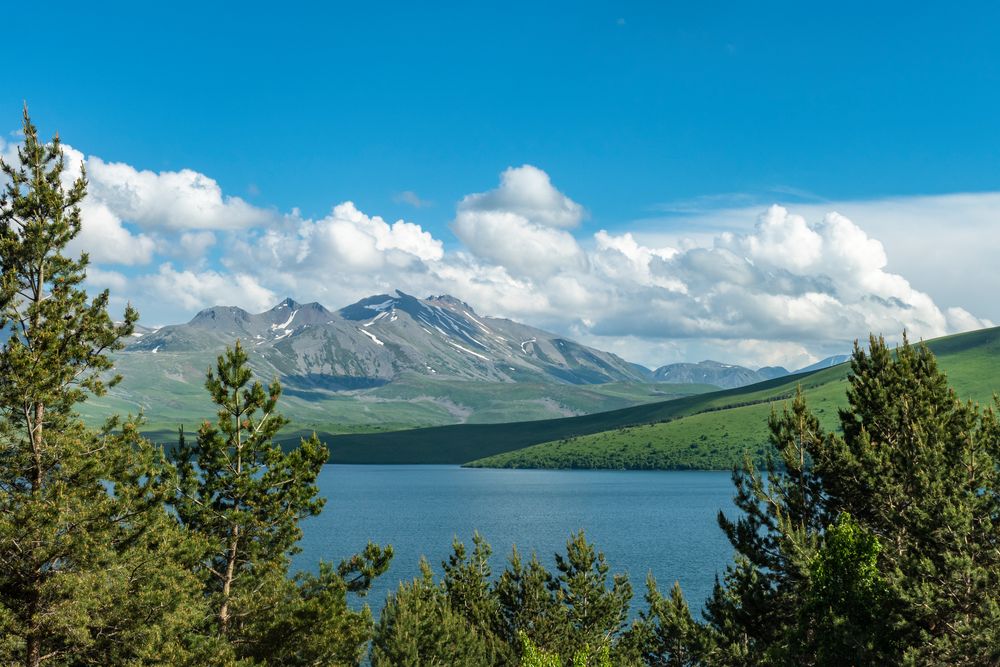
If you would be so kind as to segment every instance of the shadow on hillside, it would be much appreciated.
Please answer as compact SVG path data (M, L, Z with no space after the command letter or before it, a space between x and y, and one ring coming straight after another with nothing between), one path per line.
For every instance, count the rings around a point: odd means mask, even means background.
M282 382L283 394L306 399L315 399L320 391L333 392L375 388L383 386L388 383L387 379L381 378L361 377L334 375L315 373L286 376Z

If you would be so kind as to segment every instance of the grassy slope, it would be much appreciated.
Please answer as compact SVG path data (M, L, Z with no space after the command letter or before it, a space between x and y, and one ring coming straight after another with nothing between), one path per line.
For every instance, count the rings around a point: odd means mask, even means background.
M281 410L293 422L285 437L316 431L325 439L344 433L375 433L459 423L494 423L514 419L531 420L598 412L715 390L711 385L614 383L599 385L572 385L489 383L409 376L379 388L341 392L285 386ZM141 357L125 353L116 360L124 381L105 396L88 400L80 409L85 421L95 426L112 414L145 413L144 434L159 442L174 442L179 424L194 431L203 419L215 417L203 385L205 371L214 359L209 355L174 354L166 353Z
M789 382L783 378L754 385L752 392L744 388L715 392L576 417L496 424L464 424L386 433L337 436L327 441L331 449L331 463L463 463L471 460L524 448L538 443L640 424L662 422L706 409L716 404L746 401L746 397L784 388Z
M773 402L769 402L698 413L665 423L645 425L556 440L478 460L471 465L487 467L634 468L681 469L728 469L747 452L760 461L768 449L767 418ZM991 329L936 340L929 343L960 397L987 403L1000 385L1000 329ZM805 377L801 382L810 406L828 430L838 428L837 409L846 405L846 379L850 366L846 364ZM781 387L776 387L765 392L753 392L746 396L759 398L773 390L780 405ZM720 402L705 395L706 407L718 407Z
M537 467L603 467L728 468L747 450L754 454L766 446L766 420L772 404L788 399L800 383L827 428L836 427L836 408L844 404L848 364L814 372L768 381L756 385L578 417L487 425L470 424L376 434L339 436L329 440L332 462L369 463L461 463L473 461L473 465ZM986 402L1000 383L1000 327L930 341L930 345L960 396Z

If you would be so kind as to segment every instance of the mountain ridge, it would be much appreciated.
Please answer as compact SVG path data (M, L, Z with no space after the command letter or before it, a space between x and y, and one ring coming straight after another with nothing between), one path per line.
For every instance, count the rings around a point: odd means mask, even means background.
M448 294L418 298L396 289L394 295L386 293L371 295L334 311L317 302L300 303L288 296L266 312L252 313L236 306L215 306L201 310L186 323L139 331L129 345L130 352L188 352L219 348L239 337L266 359L265 367L281 375L310 377L313 385L319 377L327 377L332 390L343 384L355 387L366 382L392 382L406 372L486 381L513 382L534 381L579 384L597 384L609 382L655 382L675 384L707 384L725 388L733 388L841 363L847 355L838 355L794 371L776 365L754 369L711 360L666 364L654 370L550 332L504 318L480 315L467 303Z
M289 297L263 313L251 313L235 306L216 306L202 310L185 324L166 326L130 342L127 352L201 352L217 349L239 338L263 360L262 364L285 376L352 378L390 382L407 373L497 382L548 382L572 384L597 384L609 382L641 382L649 380L649 371L614 354L588 347L565 337L510 320L479 315L468 304L448 295L420 299L399 290L394 294L373 294L334 312L315 302L302 305Z
M93 397L82 410L93 423L100 423L111 414L145 413L146 431L165 438L182 423L190 425L205 417L204 374L224 348L239 338L247 350L255 376L267 381L278 379L284 387L283 411L298 426L327 433L361 433L456 424L548 419L588 414L712 391L724 382L721 378L708 385L696 377L658 379L650 369L559 335L506 319L478 314L468 303L447 294L421 299L400 291L371 295L334 311L317 302L301 303L290 297L257 314L234 306L215 306L198 311L188 322L156 328L138 327L124 350L115 354L115 363L124 380L103 397ZM765 367L753 372L737 365L713 363L746 383L786 369Z

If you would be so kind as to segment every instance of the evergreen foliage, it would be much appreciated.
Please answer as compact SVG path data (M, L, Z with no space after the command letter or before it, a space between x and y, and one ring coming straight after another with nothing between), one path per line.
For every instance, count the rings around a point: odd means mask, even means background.
M106 376L112 365L109 355L132 330L138 314L128 306L121 324L114 324L107 311L109 296L106 290L90 301L81 286L89 260L66 255L67 246L81 230L80 204L87 190L84 175L69 182L58 136L47 144L42 143L25 107L23 122L24 139L14 164L0 163L7 182L0 200L0 328L6 338L0 351L0 663L26 665L140 662L170 656L183 659L174 642L189 624L188 594L196 582L188 572L191 549L165 511L165 499L174 483L159 451L138 435L138 420L110 421L101 433L85 429L74 408L89 394L101 395L119 379Z
M696 623L678 599L668 611L655 614L656 604L640 625L647 647L666 664L762 665L767 664L837 665L846 664L996 664L1000 657L1000 495L1000 431L995 411L959 401L927 347L906 342L893 352L881 338L871 338L868 352L855 346L847 408L840 412L842 434L823 432L800 394L782 414L771 418L772 443L781 456L760 473L748 464L733 472L741 516L734 520L720 515L720 525L738 553L705 607L706 623Z
M132 331L139 314L129 306L118 325L107 313L108 291L89 300L82 287L88 260L69 256L65 248L79 234L86 179L67 176L58 137L43 145L25 109L24 136L15 164L0 163L6 183L0 202L0 483L0 664L48 665L355 664L361 662L373 625L369 609L350 610L347 595L365 595L375 577L386 571L392 551L373 545L336 567L322 562L317 573L288 577L289 559L301 534L298 521L321 510L315 480L328 452L314 436L286 454L270 440L284 422L275 409L281 388L253 382L240 344L222 356L205 384L219 409L217 424L204 423L193 447L182 441L172 466L160 450L140 436L141 418L110 419L99 432L85 427L75 409L89 395L102 395L117 382L110 355Z
M545 651L536 646L523 631L518 634L521 644L522 659L520 663L521 667L562 667L563 661L558 654ZM573 656L571 664L575 667L585 667L591 663L595 667L611 667L610 649L606 644L599 652L594 652L585 647L576 652Z
M394 667L399 664L420 667L427 665L481 665L496 664L489 661L489 647L480 630L454 611L443 586L435 583L429 564L421 560L422 577L408 584L401 584L397 592L390 595L381 613L372 644L371 659L373 667Z
M626 575L608 576L608 565L581 532L568 539L566 554L556 554L556 575L545 569L534 555L526 565L515 548L504 571L494 580L489 563L491 548L479 534L474 535L471 553L456 539L440 583L435 583L429 565L422 563L423 578L401 588L388 602L377 625L373 647L373 664L453 664L512 665L541 660L569 665L602 665L608 663L623 632L632 590Z
M203 538L206 545L199 570L211 613L204 630L237 658L264 664L296 664L357 663L370 636L372 625L370 611L354 612L347 606L346 594L368 592L372 578L386 571L393 552L370 544L365 552L335 567L321 562L319 574L288 578L291 556L299 551L300 520L319 513L325 501L317 496L316 479L329 453L314 435L286 453L272 439L286 421L276 410L281 391L277 380L266 387L253 379L245 350L239 342L227 349L207 375L206 387L218 409L216 423L204 422L194 445L188 445L182 429L173 457L179 473L178 491L172 502L181 525Z

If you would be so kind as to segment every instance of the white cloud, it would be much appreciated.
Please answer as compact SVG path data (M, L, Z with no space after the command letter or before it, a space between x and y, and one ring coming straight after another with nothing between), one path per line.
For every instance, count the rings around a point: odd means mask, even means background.
M608 277L616 281L630 281L638 284L662 287L672 291L685 292L688 288L678 279L654 274L654 267L676 256L680 251L674 248L649 248L639 245L630 232L615 237L604 230L595 233L596 251L593 255L593 260L597 268Z
M443 255L443 246L441 241L435 240L431 234L425 231L418 225L397 219L391 226L378 216L370 217L360 212L352 202L346 202L335 207L331 215L320 221L319 226L348 225L361 233L374 239L374 247L377 251L398 250L423 260L439 260Z
M110 291L120 295L126 291L128 287L128 279L122 273L115 271L108 271L92 265L87 270L86 282L88 287L92 287L98 290L109 289Z
M989 325L987 320L944 313L927 294L913 288L904 277L886 270L887 258L882 245L841 214L830 213L814 224L775 205L761 215L754 230L744 234L725 233L718 236L713 247L682 250L662 264L661 271L687 285L687 293L679 305L683 314L699 316L694 322L682 318L676 334L779 340L804 340L819 341L862 336L870 330L894 336L905 328L920 338L938 336L964 328Z
M683 340L687 349L735 361L757 360L759 364L785 364L794 369L827 354L847 351L851 340L873 331L895 338L906 328L913 337L928 338L990 325L990 321L955 307L941 309L927 293L915 289L905 277L888 270L888 258L883 245L842 214L831 212L812 220L775 205L759 216L755 228L742 233L723 232L700 244L649 247L639 243L632 234L597 233L586 261L566 263L559 243L547 243L547 255L523 240L522 228L508 222L509 244L496 232L483 236L482 229L492 230L481 211L467 224L460 206L455 232L481 259L504 266L529 280L530 288L547 297L550 309L534 316L564 330L571 327L580 336L606 341L612 337L642 339L645 345L632 345L629 357L656 364L661 361L649 358L657 341ZM574 300L566 297L586 293L586 299Z
M254 207L238 197L224 196L219 185L214 179L189 169L161 172L137 169L124 163L109 163L96 156L88 156L69 145L63 144L66 167L61 181L67 189L85 168L89 193L81 205L82 229L70 246L70 252L88 251L93 262L124 265L143 265L153 260L157 244L150 232L157 232L160 243L178 246L185 253L201 255L211 246L214 238L209 231L187 231L192 230L231 230L269 224L277 217L273 212ZM16 145L0 143L0 154L10 163L16 163Z
M684 359L712 358L755 366L780 364L795 369L827 355L847 351L853 338L875 331L894 337L906 329L915 337L928 338L991 324L958 307L940 308L930 296L887 268L889 259L883 245L843 215L829 212L813 220L775 205L757 216L756 226L744 232L725 231L700 244L644 246L632 233L599 232L585 245L564 229L532 221L520 212L500 208L503 201L519 202L518 180L507 172L500 188L505 196L485 198L476 195L460 201L452 228L467 250L444 253L442 242L417 225L400 220L390 225L379 217L366 215L348 201L335 207L328 217L315 221L288 215L281 223L235 241L223 261L238 278L175 271L168 265L160 270L159 282L178 292L183 303L245 303L251 299L227 290L227 281L250 285L262 305L280 292L337 306L369 294L399 288L418 294L451 292L484 312L510 317L565 333L651 366ZM558 215L535 208L534 219L551 220ZM547 197L556 209L565 208L561 195Z
M563 230L535 224L516 213L505 211L460 210L453 224L454 232L467 248L477 257L489 263L501 265L517 275L537 278L565 271L584 271L587 266L587 257L572 235Z
M465 196L458 206L459 212L494 212L501 211L516 214L534 224L546 226L568 228L576 226L584 216L584 208L553 187L547 173L531 165L507 168L501 175L500 185L494 190Z
M517 168L509 168L502 173L499 187L488 192L468 195L458 204L457 215L452 227L456 235L475 256L486 262L503 266L516 275L537 278L551 276L559 272L586 271L588 264L587 257L573 236L562 228L575 226L583 216L583 208L553 187L547 174L536 167L527 165Z
M387 266L406 267L416 263L439 260L444 256L443 244L416 224L399 220L390 225L378 216L366 216L351 201L336 206L328 216L317 221L305 220L293 215L286 218L280 226L273 226L236 243L237 256L241 262L250 262L283 271L292 271L327 276L364 271L374 271Z
M887 257L886 271L904 276L913 287L932 296L937 303L958 304L982 317L1000 321L1000 300L996 299L995 285L1000 284L1000 262L995 261L1000 252L1000 192L984 192L886 198L875 200L852 200L793 204L794 211L808 220L820 220L830 211L837 211L880 242ZM761 208L743 204L729 207L708 206L694 207L670 218L641 221L633 227L638 240L649 245L676 244L690 236L705 244L704 229L746 230Z
M91 193L84 206L84 228L73 248L89 251L95 263L87 284L108 288L136 302L148 323L176 322L209 305L225 304L261 311L285 295L338 307L366 295L398 288L415 294L452 293L485 313L505 316L558 331L648 365L709 358L757 366L781 364L792 369L849 348L851 340L873 331L893 337L906 328L913 337L928 338L989 325L977 303L959 298L967 292L930 291L940 284L968 284L971 270L982 284L1000 271L993 258L1000 247L991 228L1000 207L1000 194L888 200L821 208L817 204L690 213L670 219L675 230L668 236L656 229L602 230L587 239L569 232L584 217L584 208L557 189L544 171L529 165L505 170L496 189L468 195L459 202L451 227L462 247L446 252L444 242L417 224L403 220L390 223L345 201L320 220L303 219L297 210L282 216L224 194L216 180L190 170L157 173L87 157L67 146L70 174L86 163ZM156 262L157 270L128 278L112 267ZM676 231L678 220L699 233L686 241ZM927 239L955 239L927 250ZM163 259L183 258L181 269ZM935 267L929 279L923 267Z
M741 238L741 242L747 255L768 263L775 267L795 271L806 270L820 259L822 253L823 239L819 233L809 227L804 218L796 215L791 215L781 207L773 206L760 218L755 233Z
M214 179L193 170L155 172L148 170L138 170L124 163L106 162L94 155L86 159L90 195L104 203L120 217L146 229L187 230L191 229L212 230L239 229L271 223L275 217L274 213L252 206L239 197L223 195L221 188Z
M102 202L96 199L87 198L80 204L82 224L80 233L70 244L68 250L72 253L88 252L92 262L126 265L140 265L149 263L153 257L155 244L153 238L141 233L134 233L125 227L123 221Z
M199 232L185 232L180 235L179 240L179 248L187 258L202 258L208 249L216 243L216 237L214 233L210 231L201 231Z
M170 263L160 265L157 273L145 276L139 281L148 290L142 303L154 299L163 299L174 305L191 312L219 304L236 305L252 311L261 311L275 304L279 298L274 292L261 285L255 277L245 273L227 274L211 270L197 272L186 270L176 271Z
M90 191L80 206L82 223L80 234L69 244L68 251L75 254L87 251L92 262L126 265L139 265L149 263L153 257L155 242L147 235L134 232L127 228L121 216L105 201ZM63 150L66 167L62 175L61 184L68 189L79 176L87 160L81 152L64 143ZM19 163L15 144L6 143L0 138L0 156L8 164L15 165Z

